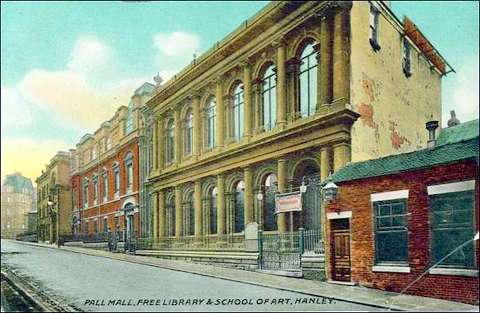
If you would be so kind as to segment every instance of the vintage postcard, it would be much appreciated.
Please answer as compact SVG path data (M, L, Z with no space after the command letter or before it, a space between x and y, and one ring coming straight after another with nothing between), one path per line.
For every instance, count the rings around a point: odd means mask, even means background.
M479 311L479 2L342 1L1 1L1 312L98 311L104 312L279 311Z

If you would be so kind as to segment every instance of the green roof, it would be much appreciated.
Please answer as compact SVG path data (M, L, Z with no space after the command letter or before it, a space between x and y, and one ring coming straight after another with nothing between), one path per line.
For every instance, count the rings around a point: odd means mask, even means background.
M7 175L3 183L5 186L9 186L13 187L13 192L16 193L24 193L23 190L24 188L28 190L29 192L33 192L33 185L31 179L25 177L19 173L14 173L16 174Z
M478 119L473 121L461 124L448 128L443 129L434 148L428 148L408 153L399 154L361 162L347 164L346 166L335 173L332 178L334 182L340 182L379 176L389 175L411 170L430 167L436 165L450 163L470 159L478 159L479 151L479 137L478 126L479 124Z

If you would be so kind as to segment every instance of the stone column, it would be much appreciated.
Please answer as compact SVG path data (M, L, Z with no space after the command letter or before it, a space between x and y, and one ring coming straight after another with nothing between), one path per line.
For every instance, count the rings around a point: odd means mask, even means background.
M217 233L220 237L221 236L225 234L226 224L225 215L225 179L223 174L218 174L220 175L217 175L217 207Z
M321 165L320 172L320 181L323 182L328 176L331 171L330 162L331 153L328 147L322 147L320 151L320 167Z
M248 166L244 168L244 180L245 184L244 201L244 221L245 225L254 221L253 216L253 175L252 170L250 166Z
M333 57L333 101L342 101L344 104L349 102L350 81L349 56L349 10L341 10L336 12L334 19Z
M194 186L194 196L195 224L195 241L199 242L200 241L202 240L202 236L203 230L202 231L203 224L202 217L202 198L201 183L200 179L199 179L195 181Z
M158 129L159 127L158 122L158 118L154 117L153 116L152 126L151 124L152 130L152 135L153 133L152 140L152 158L153 172L158 171L159 166L158 157L159 148L158 143L158 134L159 136Z
M225 129L224 125L225 117L224 111L222 78L218 77L216 83L216 147L223 147L224 143L225 134L224 133Z
M182 186L179 185L175 186L175 231L176 239L179 239L183 237L183 215L182 200L182 196L181 187Z
M286 58L286 49L284 40L281 39L273 43L277 50L277 84L276 88L277 92L277 122L282 128L286 123L286 107L287 103L286 98L286 70L285 66Z
M242 64L243 68L243 75L244 97L244 127L243 132L244 132L243 136L248 138L251 134L252 122L251 123L252 111L252 107L251 76L251 66L247 61Z
M163 190L159 190L161 191L158 191L158 213L159 219L158 217L159 222L158 231L158 237L159 239L163 239L166 235L166 218L165 197L165 193Z
M279 193L283 193L287 191L287 163L285 159L282 158L277 160L277 169L278 189ZM286 232L287 228L286 218L286 213L280 213L278 214L277 223L277 227L279 232L281 233Z
M179 163L180 165L182 152L181 137L181 132L182 126L180 112L180 108L176 108L174 114L174 121L175 125L174 136L174 141L175 149L174 147L175 155L175 162L178 166Z
M165 138L164 125L163 118L159 116L157 120L156 126L157 130L157 141L158 145L154 148L157 150L158 154L157 159L158 165L158 169L161 170L164 168L165 158Z
M152 216L153 220L153 229L152 233L154 241L156 241L158 238L158 194L155 192L151 194Z
M201 140L202 136L201 121L200 98L200 95L197 91L192 95L193 117L193 155L195 156L199 156L201 152Z
M319 84L318 101L319 106L326 104L331 103L332 99L332 68L331 70L332 55L331 20L326 16L321 22L320 50L319 58L318 75L317 80Z
M343 167L351 160L350 146L351 145L345 142L341 142L343 143L338 143L333 146L333 170L336 171Z

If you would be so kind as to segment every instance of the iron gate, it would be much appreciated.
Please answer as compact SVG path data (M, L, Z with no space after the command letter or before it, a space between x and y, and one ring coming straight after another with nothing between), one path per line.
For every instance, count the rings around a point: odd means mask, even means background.
M296 271L301 270L301 257L303 248L302 231L298 231L294 232L291 232L279 234L269 234L259 233L259 268L267 270L288 271Z

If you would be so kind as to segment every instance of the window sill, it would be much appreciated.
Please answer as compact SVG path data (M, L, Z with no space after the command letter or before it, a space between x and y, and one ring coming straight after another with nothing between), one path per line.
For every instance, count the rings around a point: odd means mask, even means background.
M410 267L408 266L388 265L376 265L372 267L372 272L385 272L404 273L410 273L411 271Z
M479 272L478 270L468 269L448 268L434 268L429 270L429 274L448 275L463 276L474 277L478 277Z

